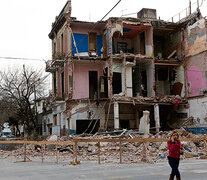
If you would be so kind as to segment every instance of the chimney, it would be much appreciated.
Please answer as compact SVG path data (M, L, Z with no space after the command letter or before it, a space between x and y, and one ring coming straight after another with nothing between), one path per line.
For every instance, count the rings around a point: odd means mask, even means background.
M137 18L146 19L157 19L156 9L152 9L144 8L140 10L137 14Z

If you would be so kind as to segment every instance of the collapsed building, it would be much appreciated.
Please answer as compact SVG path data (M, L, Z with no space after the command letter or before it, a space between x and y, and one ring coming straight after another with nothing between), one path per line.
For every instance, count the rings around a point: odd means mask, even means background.
M49 37L52 41L52 59L46 63L46 71L52 74L53 103L52 112L43 116L43 134L55 134L59 135L87 133L94 133L98 131L106 131L117 129L139 129L141 117L146 117L151 132L156 132L168 130L177 127L182 120L194 115L195 112L194 107L199 108L206 108L207 78L206 74L207 70L206 50L207 48L206 37L206 19L202 17L199 11L195 12L177 23L164 21L157 18L156 9L143 9L137 13L137 18L112 17L104 21L92 22L80 21L71 16L71 1L69 0L63 8L53 24ZM201 117L204 123L206 116L206 112L196 112L196 118ZM199 104L204 107L198 107Z

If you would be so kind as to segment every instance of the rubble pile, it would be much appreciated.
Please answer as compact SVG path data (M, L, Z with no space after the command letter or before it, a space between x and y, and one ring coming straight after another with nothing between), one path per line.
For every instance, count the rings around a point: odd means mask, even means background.
M161 95L154 97L145 97L137 95L136 97L130 97L124 96L126 95L122 92L118 94L114 94L112 98L112 101L129 101L141 103L146 102L158 102L171 103L177 106L180 103L187 103L186 99L181 97L178 95Z
M201 123L197 121L199 120L194 119L192 116L187 119L182 121L181 122L179 126L181 127L185 127L198 125Z
M122 153L123 162L137 163L138 162L148 162L153 163L162 161L166 161L168 153L167 142L148 142L144 144L137 142L132 143L130 142L122 142L122 149L123 155ZM113 162L115 161L119 162L120 155L118 151L119 149L119 143L111 142L101 142L101 151L112 151L105 153L101 153L101 161L109 162ZM78 150L81 160L97 160L98 150L97 143L90 143L80 142L78 145ZM187 157L185 157L185 153L181 158L189 158L189 154L192 157L197 157L202 155L206 155L205 148L204 150L205 145L205 141L188 141L186 142L182 142L183 147L189 149L190 151L185 150ZM141 135L136 132L127 131L127 133L122 134L121 138L160 138L169 139L171 132L165 131L167 132L160 132L155 135L149 134L145 135ZM203 137L203 135L194 135L183 130L177 130L182 138L196 138ZM107 136L101 135L97 135L92 137L88 137L89 139L94 138L101 139L105 139L106 137L110 139L117 136L112 136L108 134ZM116 151L118 152L111 152Z
M167 142L149 142L145 143L137 142L122 142L122 162L127 163L133 163L146 162L153 163L167 160L168 150L167 146ZM169 139L171 132L167 131L163 132L161 131L155 135L151 134L142 135L136 131L124 130L120 131L104 133L98 133L94 135L80 135L65 137L58 138L53 136L47 139L49 142L50 140L66 142L64 141L71 141L74 139L107 139L122 138L126 139L143 138L160 138ZM205 141L183 141L182 145L185 150L184 155L181 156L182 159L197 157L202 159L206 158ZM77 154L80 161L97 161L98 157L98 142L78 142ZM120 156L119 149L120 143L114 142L100 142L101 157L100 155L101 161L108 162L120 162ZM4 158L13 157L20 158L24 156L24 146L16 150L10 151L4 151L0 150L0 158ZM58 153L59 158L67 159L71 160L73 157L73 146L58 146L59 155ZM27 145L27 157L42 157L41 146L35 145ZM54 145L46 146L46 150L44 154L45 158L55 158L56 154ZM179 129L178 132L181 138L196 138L203 137L203 135L196 135L189 133L183 129Z

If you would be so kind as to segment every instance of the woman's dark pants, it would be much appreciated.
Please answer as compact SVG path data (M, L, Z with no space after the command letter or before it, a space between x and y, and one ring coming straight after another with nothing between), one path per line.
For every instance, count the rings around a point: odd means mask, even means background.
M176 178L180 177L180 173L178 169L179 165L180 158L173 158L168 156L168 160L169 164L172 169L171 173L173 177L176 175Z

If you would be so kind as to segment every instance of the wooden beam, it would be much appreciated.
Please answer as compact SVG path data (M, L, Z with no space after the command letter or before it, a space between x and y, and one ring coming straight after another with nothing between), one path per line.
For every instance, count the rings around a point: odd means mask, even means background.
M98 162L100 165L100 142L98 142Z
M45 148L43 144L41 144L41 148L42 158L42 164L44 161L44 156Z
M58 163L58 145L56 143L56 163Z
M76 143L69 141L71 142L67 142L53 141L27 141L22 140L18 141L0 141L0 144L26 144L41 145L46 145L44 144L51 145L57 145L55 144L60 145L71 145L71 146L75 144Z
M120 141L119 146L120 150L119 148L120 158L120 163L122 163L122 141Z
M174 50L168 57L167 59L170 59L176 52L176 50Z

